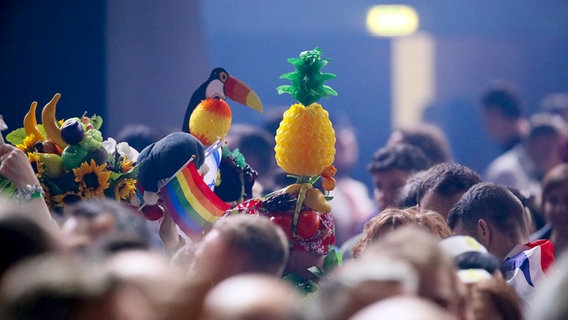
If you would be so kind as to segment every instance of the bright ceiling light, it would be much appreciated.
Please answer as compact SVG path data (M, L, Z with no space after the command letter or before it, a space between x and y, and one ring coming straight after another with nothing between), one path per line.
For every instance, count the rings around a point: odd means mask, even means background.
M367 28L372 35L384 37L389 37L409 35L413 33L418 29L419 21L418 15L414 8L404 5L377 5L370 8L367 14Z

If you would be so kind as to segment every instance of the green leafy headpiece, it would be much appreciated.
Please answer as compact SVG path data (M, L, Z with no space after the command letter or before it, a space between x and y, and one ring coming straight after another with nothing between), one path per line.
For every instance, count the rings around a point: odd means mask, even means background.
M321 58L322 50L316 47L314 50L302 52L299 58L289 58L287 61L294 65L296 71L283 74L279 79L287 79L291 81L291 85L282 85L276 88L279 94L288 93L297 101L306 106L318 101L322 97L326 97L330 95L337 96L337 92L329 86L324 85L325 80L334 79L337 75L330 73L322 73L320 69L328 63L331 59Z

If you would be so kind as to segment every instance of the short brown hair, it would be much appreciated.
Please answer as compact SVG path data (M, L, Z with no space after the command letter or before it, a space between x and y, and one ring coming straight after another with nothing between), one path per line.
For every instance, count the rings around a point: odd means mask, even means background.
M247 255L250 259L249 272L272 273L281 273L285 266L289 255L289 247L287 238L281 229L267 218L263 216L251 215L233 215L220 219L214 224L213 229L217 230L222 237L227 240L229 246Z

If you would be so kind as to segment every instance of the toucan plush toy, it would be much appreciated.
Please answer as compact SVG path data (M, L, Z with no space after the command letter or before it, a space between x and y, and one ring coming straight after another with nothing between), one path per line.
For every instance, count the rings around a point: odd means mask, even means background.
M222 68L216 68L212 70L209 78L193 93L185 113L182 127L182 131L190 133L200 140L206 146L210 145L219 139L224 139L228 133L232 120L231 110L225 100L228 98L236 102L250 107L262 113L263 109L262 103L256 93L245 84L234 77L230 76L226 70Z

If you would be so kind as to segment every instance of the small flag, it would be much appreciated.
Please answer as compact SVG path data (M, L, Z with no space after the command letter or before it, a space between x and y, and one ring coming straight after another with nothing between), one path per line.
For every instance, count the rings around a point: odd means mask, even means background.
M542 283L547 277L547 273L554 263L554 245L548 240L538 240L515 247L502 263L501 270L508 284L513 287L518 294L526 303L531 301L536 289L540 287Z
M198 234L207 229L231 207L220 199L209 187L204 181L197 170L191 159L159 192L170 215L183 232L189 236Z
M208 185L211 190L215 190L214 189L217 179L219 168L220 163L222 155L222 149L218 146L209 152L205 152L205 157L204 164L208 166L208 171L203 178L204 182Z

